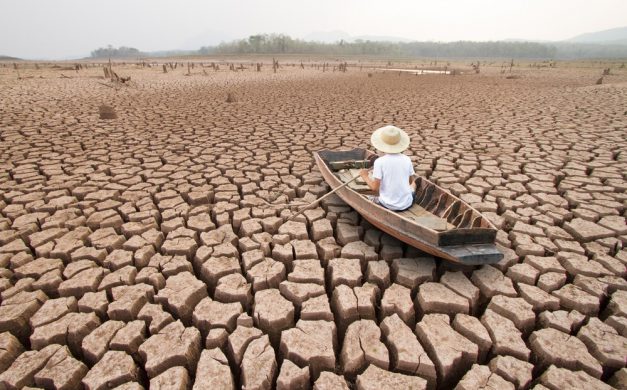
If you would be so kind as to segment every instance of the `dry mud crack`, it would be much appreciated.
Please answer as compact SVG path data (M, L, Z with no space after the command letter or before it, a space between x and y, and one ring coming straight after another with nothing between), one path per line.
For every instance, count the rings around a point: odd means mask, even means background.
M519 79L507 79L488 64L479 75L445 76L366 72L356 65L344 73L323 71L314 64L303 68L286 64L277 73L196 68L189 77L183 67L167 72L131 64L115 66L134 81L129 87L105 88L96 82L103 69L91 63L71 78L61 78L51 66L22 70L37 77L17 80L8 66L0 69L0 388L92 389L119 388L270 389L498 388L502 389L627 388L627 237L627 91L627 72L618 69L601 88L592 85L600 69L569 64L550 69L518 68ZM368 147L371 131L390 122L406 130L413 139L408 153L417 172L451 191L485 214L499 229L497 241L506 256L498 265L462 268L420 252L375 229L336 196L283 225L283 218L295 210L288 202L304 204L329 191L312 161L312 152L323 148ZM112 106L118 118L100 119L99 106ZM236 94L237 102L226 103L228 93Z

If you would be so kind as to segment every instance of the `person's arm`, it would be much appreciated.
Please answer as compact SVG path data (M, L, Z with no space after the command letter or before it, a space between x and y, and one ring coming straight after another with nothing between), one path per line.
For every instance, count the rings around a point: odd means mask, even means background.
M416 176L412 161L410 160L412 159L407 158L408 162L409 183L411 185L413 184L416 178Z
M364 180L371 190L378 193L378 192L380 188L380 179L371 178L369 174L369 170L365 169L360 170L360 175Z

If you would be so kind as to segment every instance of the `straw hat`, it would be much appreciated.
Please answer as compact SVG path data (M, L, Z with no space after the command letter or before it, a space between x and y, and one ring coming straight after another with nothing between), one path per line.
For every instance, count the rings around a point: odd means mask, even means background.
M386 153L401 153L409 147L410 139L406 132L399 128L391 125L388 125L375 130L371 137L371 143L376 149Z

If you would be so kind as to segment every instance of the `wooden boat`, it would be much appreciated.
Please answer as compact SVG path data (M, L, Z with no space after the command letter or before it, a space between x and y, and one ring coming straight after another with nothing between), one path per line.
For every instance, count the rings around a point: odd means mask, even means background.
M398 212L392 211L374 203L366 197L373 194L362 178L357 179L337 191L337 195L373 225L392 236L423 251L446 260L471 265L496 263L504 257L494 244L497 231L494 225L476 210L449 192L423 177L416 177L417 195L415 204L408 210ZM314 158L325 181L334 189L349 181L359 174L360 167L368 166L377 156L368 150L356 148L352 150L344 151L323 150L313 154Z

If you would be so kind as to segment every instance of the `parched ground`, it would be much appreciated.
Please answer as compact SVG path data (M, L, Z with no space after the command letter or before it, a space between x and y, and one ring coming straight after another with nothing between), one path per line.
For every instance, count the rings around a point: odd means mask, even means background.
M479 74L418 76L350 67L346 73L312 67L284 66L275 74L265 65L261 72L219 70L203 67L168 69L115 64L117 74L132 77L128 86L117 86L101 78L101 67L78 70L31 66L27 69L0 68L0 388L107 388L282 389L492 388L503 389L627 388L627 251L621 248L627 242L627 70L615 69L596 86L602 68L559 64L556 69L515 67L509 80L496 63ZM372 130L390 122L406 130L413 139L408 152L418 171L480 210L499 228L497 239L506 257L498 265L460 268L412 249L373 228L338 198L331 198L293 222L282 223L299 202L312 200L328 191L313 162L312 152L324 148L367 147ZM100 105L112 106L118 119L99 119ZM228 92L237 100L227 104Z

